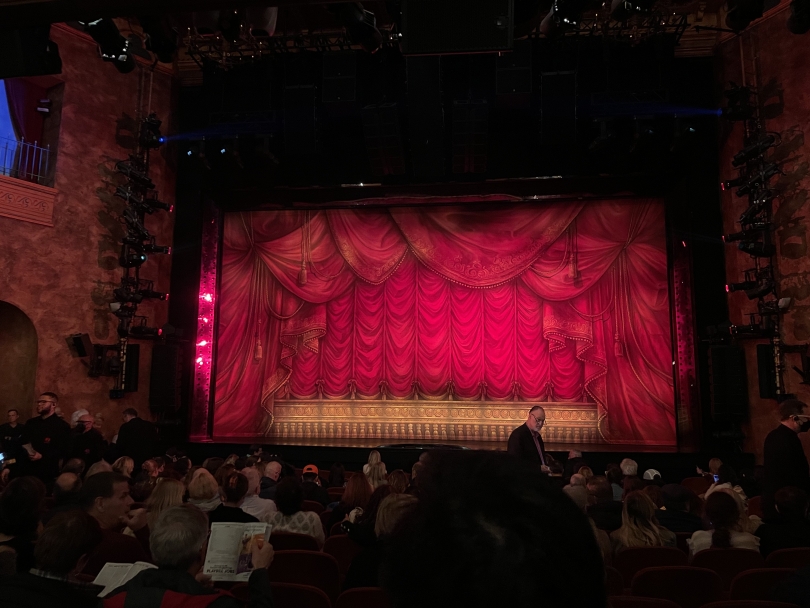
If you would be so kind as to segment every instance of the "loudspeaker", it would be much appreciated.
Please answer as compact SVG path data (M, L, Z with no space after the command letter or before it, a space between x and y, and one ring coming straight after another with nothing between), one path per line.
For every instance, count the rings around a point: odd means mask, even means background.
M773 346L769 344L758 344L756 348L757 354L757 359L759 394L762 399L777 399L776 371Z
M409 130L413 175L419 177L442 177L445 172L444 115L442 99L441 57L407 57L407 94L409 114Z
M56 74L60 74L62 70L62 63L57 45L49 39L50 26L3 31L0 37L0 79Z
M126 350L126 363L123 390L126 392L137 392L138 388L140 352L140 344L128 343Z
M356 61L355 52L331 52L323 54L322 79L322 103L353 102L356 97Z
M67 337L66 340L71 353L76 357L88 357L93 355L94 351L93 344L89 334L83 333L85 334L74 334Z
M749 413L748 388L744 351L740 348L735 346L719 345L709 347L709 365L711 396L712 416L717 421L746 421Z
M154 411L178 410L180 406L183 352L180 346L173 344L153 344L152 357L150 372L149 407Z
M512 47L513 39L514 4L512 0L402 0L402 32L401 47L403 54L435 54L503 51Z

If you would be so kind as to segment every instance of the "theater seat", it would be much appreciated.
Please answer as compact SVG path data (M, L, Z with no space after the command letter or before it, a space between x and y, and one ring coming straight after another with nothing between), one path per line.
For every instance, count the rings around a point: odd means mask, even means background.
M777 550L769 554L765 561L765 566L775 568L793 568L798 569L810 565L810 548L802 547L800 548L793 548Z
M710 549L699 552L692 559L690 565L700 568L706 568L714 571L722 578L724 590L729 590L732 582L738 574L747 570L762 568L766 565L764 560L759 552L747 549L729 548Z
M608 606L611 608L680 608L679 605L670 600L630 596L616 596L608 598Z
M302 510L314 512L320 515L326 508L320 503L316 501L304 500L302 504Z
M681 485L692 491L694 493L699 496L705 493L711 486L711 482L705 477L690 477L682 480Z
M321 521L322 527L326 536L330 536L330 530L328 527L329 520L331 519L332 513L332 509L328 509L319 514L319 516Z
M275 551L294 550L319 551L320 548L316 539L309 535L286 532L271 533L269 541Z
M334 608L390 608L390 603L387 597L379 587L364 587L347 590L343 592L339 597Z
M705 605L703 608L796 608L796 605L787 603L771 601L743 600L727 600L725 601L713 602Z
M332 501L336 502L340 501L344 493L345 488L341 487L331 487L326 489Z
M622 550L617 553L613 561L613 567L620 572L626 585L631 583L636 573L644 568L662 566L687 566L688 557L678 549L670 547L635 547Z
M268 569L271 582L293 583L300 585L309 585L321 589L328 597L331 602L336 601L340 590L340 570L336 559L331 555L317 551L276 551L273 562Z
M608 596L622 596L624 593L625 586L623 578L619 571L612 567L605 567L606 576L605 579L606 591Z
M656 567L646 568L637 573L631 584L631 592L633 596L668 599L676 603L682 608L699 608L709 602L723 600L723 593L722 580L718 574L708 569L685 566L677 567Z
M791 576L796 571L791 568L762 568L749 570L741 573L734 579L731 585L730 599L739 600L769 600L774 587Z
M274 608L331 608L332 604L326 594L321 590L311 586L286 583L271 583L271 587ZM234 597L245 605L249 604L249 585L241 582L230 591Z
M762 505L761 496L756 496L748 499L747 508L749 517L750 516L754 515L764 519L764 514L762 509Z
M342 580L346 575L354 557L362 550L362 547L348 537L348 535L342 534L341 535L331 536L327 539L323 547L323 552L333 556L337 560Z

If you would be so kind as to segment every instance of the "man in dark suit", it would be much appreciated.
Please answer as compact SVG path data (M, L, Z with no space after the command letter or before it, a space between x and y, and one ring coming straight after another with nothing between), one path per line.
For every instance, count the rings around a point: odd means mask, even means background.
M156 428L151 422L139 418L138 412L132 408L126 408L123 413L124 422L120 427L116 444L120 455L132 457L135 465L135 471L139 471L143 462L157 455L157 446L158 440Z
M534 406L529 411L526 422L513 430L508 439L508 453L526 461L540 464L543 472L550 472L548 457L545 453L543 440L539 433L545 424L546 416L544 409L539 406Z
M789 399L779 405L781 423L779 427L769 433L764 443L764 459L765 477L762 498L763 511L766 519L776 518L775 499L776 492L781 488L791 486L799 488L806 492L810 491L810 468L800 439L797 434L810 430L810 416L805 403L796 399Z

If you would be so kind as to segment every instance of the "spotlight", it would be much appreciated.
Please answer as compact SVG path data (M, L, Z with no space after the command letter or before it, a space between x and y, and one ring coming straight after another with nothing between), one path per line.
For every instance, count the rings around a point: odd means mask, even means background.
M753 222L757 215L766 209L767 205L771 202L772 198L769 196L765 196L753 202L741 215L739 221L742 224L748 224Z
M122 73L129 73L136 67L135 61L129 51L129 41L121 35L113 20L109 18L104 18L86 22L79 22L98 45L100 55L104 61L112 62L118 71Z
M788 30L793 33L799 35L806 33L810 30L810 0L793 0L791 4L791 15L787 21Z
M736 195L739 197L745 196L765 184L769 179L780 172L779 166L775 163L771 163L764 166L762 170L751 176L745 184L738 188Z
M721 182L721 190L724 191L741 186L745 179L741 176L732 180Z
M166 301L170 298L168 293L154 291L154 290L149 289L147 290L140 290L136 293L143 299L157 299L162 301Z
M737 241L757 239L763 231L770 229L770 223L758 223L752 225L750 229L726 235L722 237L724 242L728 243Z
M123 217L130 230L138 235L141 241L151 240L152 236L145 227L142 222L137 211L130 206L124 209Z
M120 309L120 303L132 303L137 304L141 303L144 297L141 293L130 291L124 288L117 288L113 290L113 294Z
M147 118L142 121L141 125L140 138L139 138L141 146L148 149L158 148L165 143L165 139L161 135L160 128L162 121L158 119L156 113L151 113Z
M734 156L732 163L733 167L738 167L761 155L769 148L775 144L776 138L772 135L767 135L766 137L755 143L748 145L741 151Z
M744 30L753 21L763 16L764 8L764 0L728 0L728 11L725 21L727 27L737 32Z
M728 100L728 104L723 113L728 120L733 121L743 121L752 118L754 113L754 107L751 102L752 92L750 88L737 85L732 82L731 87L723 93Z
M755 257L766 257L764 258L772 257L775 253L775 247L769 243L755 241L757 242L742 242L738 244L738 249L743 252Z
M739 291L745 291L755 289L758 285L758 281L743 281L743 282L727 284L726 287L726 292L731 293Z
M761 298L773 292L775 286L773 281L769 279L764 279L759 282L757 286L753 288L745 290L745 293L749 300Z
M116 163L116 171L122 174L139 186L148 189L154 189L155 186L151 179L147 176L143 167L141 167L137 161L132 159L128 161L120 161Z
M162 335L162 329L160 328L149 327L145 325L138 325L130 327L129 331L129 335L135 338L156 338Z
M172 252L172 246L159 246L152 243L151 244L147 244L142 247L143 251L147 253L165 254L170 255Z
M119 264L125 268L133 268L141 266L148 259L146 255L138 251L129 245L124 244L122 247L121 253L119 257Z
M175 205L163 202L154 197L142 197L132 191L129 186L117 186L115 196L123 199L129 204L134 205L138 211L146 213L150 215L159 209L168 212L172 212Z
M376 18L374 14L364 9L360 3L345 3L338 5L337 17L345 27L349 39L363 47L365 51L372 53L376 52L382 45L382 36L376 26Z

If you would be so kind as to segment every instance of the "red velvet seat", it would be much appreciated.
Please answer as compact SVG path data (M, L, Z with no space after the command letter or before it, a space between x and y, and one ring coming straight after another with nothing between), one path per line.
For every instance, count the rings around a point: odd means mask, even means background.
M752 569L764 568L765 564L760 552L746 549L726 548L720 549L710 549L699 552L692 559L690 565L700 568L706 568L714 571L722 578L724 590L729 590L732 582L739 573Z
M347 533L342 529L341 524L343 522L338 522L332 526L329 532L329 536L341 535L345 535Z
M675 532L676 537L676 541L678 549L682 551L688 556L690 552L688 547L687 540L691 539L693 533L685 532Z
M318 551L320 550L317 540L313 537L309 535L286 532L272 532L269 540L275 551L295 550Z
M680 608L679 605L671 601L663 599L629 596L617 596L608 598L608 606L611 608Z
M268 572L272 582L294 583L300 585L309 585L322 590L333 603L337 599L340 589L340 572L337 560L331 555L321 552L292 550L290 551L277 551Z
M709 602L723 600L723 588L722 581L719 575L711 570L687 566L676 567L656 567L646 568L637 573L631 584L631 592L633 596L667 599L676 603L682 608L699 608Z
M763 568L750 570L740 573L731 583L730 599L739 600L770 600L773 588L792 575L796 571L791 568Z
M810 548L800 547L802 548L793 548L777 550L769 554L765 561L766 567L779 568L793 568L798 569L810 565Z
M326 508L320 503L316 501L304 500L302 504L302 510L314 512L320 515Z
M336 502L340 501L343 495L345 488L341 487L331 487L326 489L331 499Z
M711 482L705 477L690 477L682 480L681 485L692 491L699 496L705 493L711 486Z
M619 571L612 567L606 567L605 570L606 575L605 578L606 591L608 596L619 596L623 595L625 586L623 578Z
M781 602L771 601L745 600L727 600L725 601L713 602L705 605L703 608L796 608L796 605Z
M321 590L313 586L286 583L271 583L271 588L274 608L331 608L332 604L326 594ZM249 588L247 583L241 583L230 590L235 598L247 605L249 601Z
M625 585L629 585L637 572L645 568L663 566L685 566L689 563L687 556L678 549L670 547L636 547L622 550L614 556L613 567L621 573Z
M749 516L755 515L763 519L764 515L762 508L762 502L760 496L756 496L749 499L748 500L747 508Z
M390 603L387 597L381 589L376 587L364 587L345 590L339 597L334 608L390 608Z
M340 535L330 536L326 541L323 547L323 552L333 556L337 560L339 567L342 580L346 575L353 559L363 548L347 536L349 535L342 534Z

